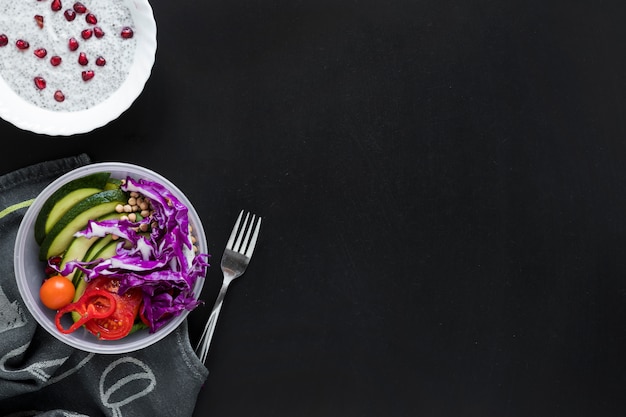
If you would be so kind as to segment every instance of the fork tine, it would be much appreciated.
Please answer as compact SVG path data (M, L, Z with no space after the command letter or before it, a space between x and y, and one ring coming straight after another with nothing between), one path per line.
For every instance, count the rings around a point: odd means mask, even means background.
M239 249L239 253L246 255L245 254L247 245L249 244L250 238L250 237L255 220L255 215L252 215L250 222L244 227L247 228L246 234L241 246ZM244 231L242 227L242 236ZM246 216L247 220L248 216Z
M259 216L252 238L253 239L249 242L247 252L246 250L245 256L249 258L251 257L255 247L259 233L262 218L260 217Z
M233 250L233 244L239 228L240 223L244 210L241 210L241 211L235 224L232 231L226 246L227 249Z
M244 220L241 226L241 229L239 233L235 244L233 248L234 251L239 252L241 251L241 246L242 238L246 229L248 226L248 219L250 214L249 211L246 215Z

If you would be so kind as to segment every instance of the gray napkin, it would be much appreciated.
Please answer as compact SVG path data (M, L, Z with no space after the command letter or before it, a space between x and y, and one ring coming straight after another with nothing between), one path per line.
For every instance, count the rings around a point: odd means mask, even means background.
M21 220L28 206L41 190L59 176L70 170L90 163L89 157L83 154L75 157L46 162L25 168L0 177L0 416L111 416L120 417L143 416L191 416L200 390L209 373L195 354L189 342L187 320L174 332L150 347L124 355L104 355L87 353L65 345L41 328L27 310L21 298L14 279L13 257L15 238Z

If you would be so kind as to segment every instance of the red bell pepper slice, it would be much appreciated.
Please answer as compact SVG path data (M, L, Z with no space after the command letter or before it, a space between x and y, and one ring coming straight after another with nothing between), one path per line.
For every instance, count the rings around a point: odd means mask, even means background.
M101 289L93 289L86 291L76 302L71 303L57 311L55 318L55 323L57 328L61 333L66 334L72 333L83 325L94 319L104 319L112 315L115 311L117 306L117 302L114 296L108 291ZM67 329L62 326L61 319L64 315L73 312L80 314L80 319L76 321Z

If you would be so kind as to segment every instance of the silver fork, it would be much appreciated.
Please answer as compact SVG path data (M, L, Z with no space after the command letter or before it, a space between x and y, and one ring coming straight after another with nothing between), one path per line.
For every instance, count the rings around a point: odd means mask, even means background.
M224 279L211 313L198 343L196 347L195 352L203 363L205 362L216 325L226 292L231 282L244 273L249 263L255 247L260 230L261 218L246 212L243 222L241 222L245 211L241 210L228 241L221 260L221 267Z

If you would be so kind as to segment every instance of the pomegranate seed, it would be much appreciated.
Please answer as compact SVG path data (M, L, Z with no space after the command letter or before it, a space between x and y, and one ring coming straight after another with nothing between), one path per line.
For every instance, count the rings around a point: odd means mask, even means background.
M88 59L85 53L84 52L80 52L78 60L78 63L83 66L87 65L88 63Z
M86 12L87 10L86 6L79 2L76 2L73 6L74 11L77 13L82 14Z
M76 12L75 11L71 9L67 9L66 11L65 9L64 15L67 21L72 21L74 20L76 16Z
M54 94L54 99L58 102L62 102L65 100L65 96L60 90L56 90Z
M85 19L88 24L90 24L94 25L97 23L97 19L95 15L91 13L88 13Z
M50 258L49 257L49 262L53 265L58 266L60 265L62 261L62 257L60 256L54 256Z
M36 22L39 27L39 28L43 28L44 24L44 17L40 15L35 15L34 18Z
M102 38L104 35L105 34L103 30L98 26L97 26L93 29L95 37L98 38Z
M50 58L50 62L52 66L57 66L61 64L62 60L63 59L59 56L54 56Z
M47 54L47 50L44 48L39 48L34 51L34 53L35 55L40 58L44 58Z
M28 49L30 45L29 44L28 42L21 39L19 39L16 41L16 45L18 49L23 50Z
M36 87L40 90L42 90L46 88L46 82L44 78L38 76L34 78L34 82Z
M97 66L101 66L101 67L105 65L106 63L105 57L99 56L96 60L95 62Z
M51 4L51 8L53 11L57 11L61 10L62 6L61 0L53 0Z
M92 37L93 33L93 30L91 29L86 29L82 31L81 32L81 37L86 40Z
M0 47L6 46L8 43L8 37L4 34L0 34Z
M81 75L82 75L82 79L85 81L87 81L91 80L94 76L95 75L94 71L90 70L86 70L88 71L83 71Z
M68 42L68 46L71 51L76 51L74 50L78 49L79 45L78 41L73 37L71 38L70 38Z
M129 27L124 27L121 32L121 37L125 39L129 39L133 37L134 35L134 34L133 30Z

